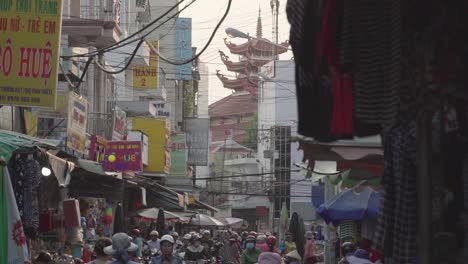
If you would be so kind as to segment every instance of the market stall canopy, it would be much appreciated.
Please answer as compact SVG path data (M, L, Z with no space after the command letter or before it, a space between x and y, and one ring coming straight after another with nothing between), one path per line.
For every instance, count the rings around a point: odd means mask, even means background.
M197 214L193 216L192 215L191 222L190 220L191 225L200 226L226 226L221 221L213 217L203 214Z
M338 224L342 221L349 220L361 220L365 217L376 219L379 211L379 205L380 193L375 191L369 187L365 187L358 192L359 186L358 188L350 189L340 193L330 200L321 205L317 210L317 213L323 218L326 223Z
M159 209L157 208L146 208L148 209L144 209L137 212L137 215L145 218L157 220L159 213ZM170 211L164 210L164 216L166 220L171 220L176 219L182 221L187 221L187 223L190 219L190 217L183 216L179 214Z
M60 141L52 140L46 140L33 137L11 131L3 130L0 129L0 157L2 157L7 161L9 160L13 152L14 151L19 148L30 148L41 147L47 149L55 149L60 145Z

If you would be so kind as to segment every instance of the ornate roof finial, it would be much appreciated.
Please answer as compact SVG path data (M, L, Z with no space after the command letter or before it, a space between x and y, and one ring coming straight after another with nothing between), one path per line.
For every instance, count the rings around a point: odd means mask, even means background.
M262 38L263 34L262 33L262 24L261 13L261 9L259 6L259 13L257 22L257 26L256 37L258 38Z

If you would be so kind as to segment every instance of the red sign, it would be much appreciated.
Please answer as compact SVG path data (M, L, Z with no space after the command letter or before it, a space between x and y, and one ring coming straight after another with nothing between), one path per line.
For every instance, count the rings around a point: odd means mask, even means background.
M89 159L93 161L100 162L100 163L104 161L105 150L107 145L107 141L105 138L98 136L92 135L90 140Z
M257 206L256 209L256 216L267 216L268 214L268 208L264 206Z
M103 163L103 167L105 171L116 172L124 172L128 171L132 172L138 172L143 170L142 159L142 147L140 141L107 141L107 147L105 151L105 155Z

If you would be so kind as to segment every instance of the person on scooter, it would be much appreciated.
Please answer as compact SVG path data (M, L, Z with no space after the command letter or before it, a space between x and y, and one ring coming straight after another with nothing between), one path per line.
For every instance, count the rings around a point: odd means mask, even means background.
M184 256L185 261L196 261L210 258L210 256L201 243L201 239L198 235L194 235L192 238L192 242L191 243L187 248L185 254L185 258Z
M182 264L183 262L182 258L173 254L175 241L174 240L173 236L169 235L163 235L160 241L161 249L161 255L156 257L152 259L151 264Z

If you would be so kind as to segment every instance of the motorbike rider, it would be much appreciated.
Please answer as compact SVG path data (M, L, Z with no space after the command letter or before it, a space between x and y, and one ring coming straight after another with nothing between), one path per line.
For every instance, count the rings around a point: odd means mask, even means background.
M222 259L221 263L232 263L237 264L239 263L240 253L239 247L237 244L237 237L234 233L229 239L227 243L221 248L220 255Z
M180 239L179 241L179 236L177 232L172 232L172 236L174 240L174 254L177 254L181 252L184 246L184 244Z
M214 242L211 238L211 234L209 230L204 230L202 234L201 243L201 244L209 255L210 258L212 256L212 252L214 244Z
M182 258L173 254L175 242L173 236L169 235L163 235L160 241L161 249L161 255L158 256L152 259L151 264L182 264L183 262Z
M191 242L187 248L186 247L185 255L184 257L185 261L197 261L210 258L210 256L201 243L201 238L197 235L193 235L191 241Z
M346 242L342 244L341 249L342 259L337 263L340 264L349 264L348 260L345 258L353 255L357 248L356 247L352 242Z

